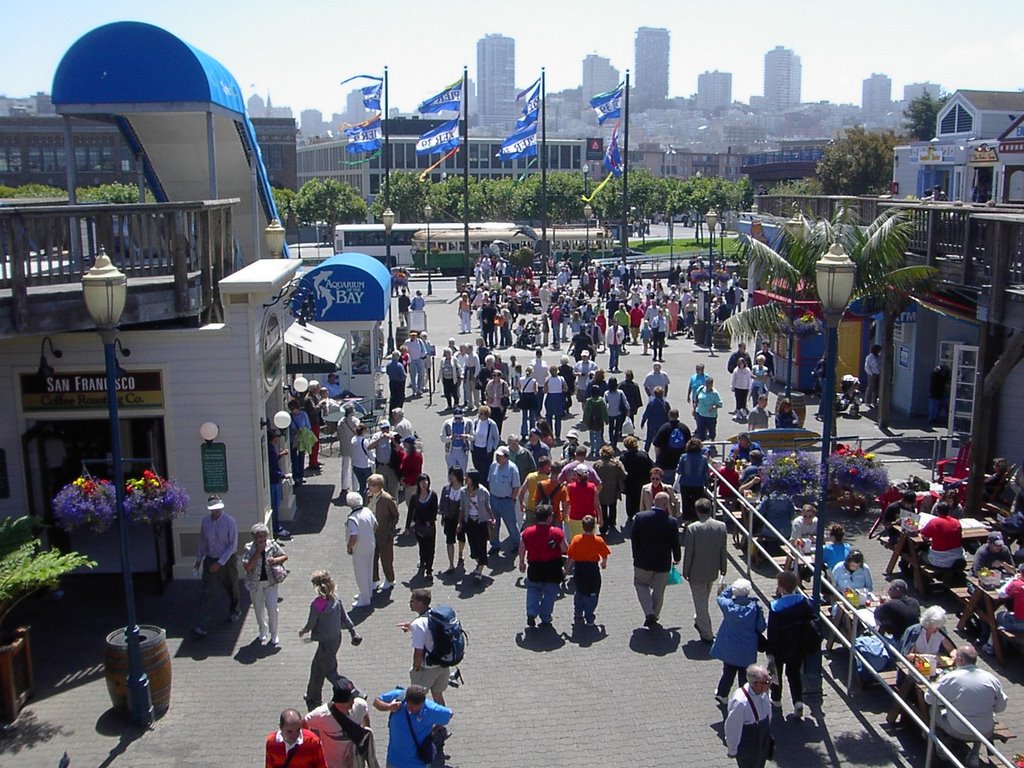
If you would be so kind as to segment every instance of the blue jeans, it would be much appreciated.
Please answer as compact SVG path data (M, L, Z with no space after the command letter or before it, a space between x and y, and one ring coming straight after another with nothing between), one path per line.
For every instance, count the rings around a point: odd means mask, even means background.
M574 614L578 617L582 617L589 625L595 622L595 612L599 598L599 594L582 594L578 589L574 596Z
M546 410L547 418L552 428L556 438L561 439L561 434L562 420L565 410L565 395L562 393L549 393L546 397Z
M353 467L353 472L359 484L359 494L365 497L367 489L367 481L373 470L368 467L364 468L360 467Z
M274 534L279 533L282 528L279 521L279 514L283 491L281 482L271 482L270 487L271 514L272 528Z
M609 345L608 349L609 351L609 356L608 367L612 370L617 370L619 365L620 349L621 349L620 345Z
M425 371L425 366L423 358L410 360L410 384L414 394L421 394L424 387Z
M512 543L511 550L514 554L518 549L520 542L520 533L515 511L515 500L511 498L500 498L491 496L491 505L495 520L495 525L491 540L492 549L500 546L500 529L503 522L509 534L508 541Z
M552 335L553 346L557 348L560 342L560 329L561 323L552 323L551 327Z
M526 601L526 611L528 617L539 617L542 622L551 622L554 604L559 591L559 582L537 582L526 578L525 583L527 588Z
M599 453L600 449L603 444L603 429L597 430L589 430L590 457L596 457Z
M716 432L717 418L711 417L704 417L699 414L695 414L696 424L697 438L701 440L714 440L716 436Z
M532 396L526 395L526 403L523 402L523 395L520 396L521 420L521 425L520 434L525 437L529 432L529 430L536 426L536 421L539 415L540 406L539 401L540 394L535 394Z

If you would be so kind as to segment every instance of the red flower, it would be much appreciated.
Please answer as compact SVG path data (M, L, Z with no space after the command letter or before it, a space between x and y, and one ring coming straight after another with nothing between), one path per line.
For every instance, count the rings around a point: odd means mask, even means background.
M851 476L855 476L858 474L858 470L856 467L852 467L849 472Z

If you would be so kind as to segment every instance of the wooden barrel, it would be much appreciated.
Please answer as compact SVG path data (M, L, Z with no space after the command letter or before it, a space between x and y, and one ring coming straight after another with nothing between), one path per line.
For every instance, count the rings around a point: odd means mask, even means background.
M143 671L148 677L151 698L155 714L162 714L169 708L171 691L172 674L171 661L166 641L165 631L159 627L148 625L140 625L140 653ZM127 689L128 659L126 638L124 628L109 634L106 639L105 668L108 693L115 708L128 711Z
M806 416L806 395L802 392L792 391L790 398L793 408L794 413L796 414L799 426L804 428Z

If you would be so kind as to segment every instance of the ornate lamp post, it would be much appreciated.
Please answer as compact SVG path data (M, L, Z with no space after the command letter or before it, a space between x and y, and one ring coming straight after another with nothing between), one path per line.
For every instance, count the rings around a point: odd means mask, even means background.
M713 342L713 332L714 320L712 316L712 304L714 293L715 274L714 269L714 232L718 221L718 217L714 210L710 210L704 215L708 230L709 262L708 270L709 274L709 287L706 308L705 322L706 320L705 342L712 357L714 353Z
M395 219L395 214L388 206L382 214L382 219L385 229L386 261L389 271L393 267L391 249L391 232ZM388 324L388 351L389 353L395 349L395 343L393 329L392 306L391 295L389 291Z
M798 284L790 285L790 296L787 365L787 375L785 393L787 399L791 397L793 375L793 365L795 350L793 323L795 319L795 303ZM791 244L803 234L804 222L795 206L793 216L785 222L784 227L788 237L788 243Z
M589 252L590 248L590 225L593 214L593 209L590 203L586 203L583 208L583 211L586 224L586 251Z
M832 432L834 419L835 373L838 343L838 326L852 297L855 283L856 266L837 241L829 249L816 264L816 282L826 326L826 367L823 397L828 399L822 412L821 480L819 491L817 530L812 598L816 614L821 604L821 592L823 549L826 532L826 518L829 481L828 467L832 443ZM821 691L821 656L820 651L809 658L806 667L810 691Z
M135 726L147 726L154 720L148 677L143 669L140 650L140 631L136 618L130 552L130 536L124 506L125 487L123 474L117 390L117 364L115 346L119 322L126 300L126 276L115 267L102 248L93 266L83 278L82 283L84 301L101 337L104 348L108 413L110 423L113 476L120 543L122 572L127 612L127 622L125 630L128 661L127 687L130 719Z
M264 231L264 236L266 245L270 254L271 258L281 258L283 254L283 250L285 242L285 230L277 219L273 218Z
M423 210L425 219L427 226L427 247L425 259L425 265L427 269L428 277L428 288L427 295L431 296L433 292L432 289L432 267L430 262L431 254L431 238L430 225L432 213L432 208L428 203Z

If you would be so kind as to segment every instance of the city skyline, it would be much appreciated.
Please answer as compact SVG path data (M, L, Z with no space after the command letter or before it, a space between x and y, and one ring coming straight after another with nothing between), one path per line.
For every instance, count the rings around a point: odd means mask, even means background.
M516 40L515 86L525 87L546 67L549 93L581 86L584 57L601 55L622 74L628 69L636 76L635 37L641 27L666 28L671 36L668 96L685 98L697 93L697 77L710 69L733 74L732 98L743 103L762 94L764 54L779 45L792 50L802 61L802 101L860 105L863 80L878 71L891 77L895 99L906 84L925 81L938 83L945 89L1019 90L1023 84L1009 67L1002 71L986 65L995 49L1008 62L1024 56L1024 41L1007 25L981 25L959 29L949 23L929 26L927 35L911 34L928 18L947 18L961 7L945 0L894 4L865 0L855 11L837 8L829 28L823 28L794 0L780 0L767 16L755 2L736 0L726 16L705 5L688 9L683 22L667 0L639 0L630 6L629 23L608 27L614 6L608 0L558 5L525 0L515 6L533 25L486 16L467 0L450 0L444 19L435 8L405 0L394 0L391 20L385 26L326 3L312 3L281 21L280 4L228 0L215 4L184 0L172 6L143 7L125 0L102 0L87 7L65 0L52 0L45 15L22 5L5 10L6 27L14 33L0 52L0 93L13 97L51 90L52 76L62 55L77 38L103 23L129 18L159 25L219 60L236 78L246 99L254 93L293 110L318 109L325 115L344 111L349 87L339 81L362 72L378 74L389 65L392 106L411 113L418 103L460 75L465 64L476 81L476 45L487 34L501 34ZM1015 14L1016 7L1006 0L984 3L992 18ZM411 52L429 53L429 65ZM749 25L758 35L740 34ZM51 23L55 15L63 20L57 28ZM386 29L384 40L374 32Z

